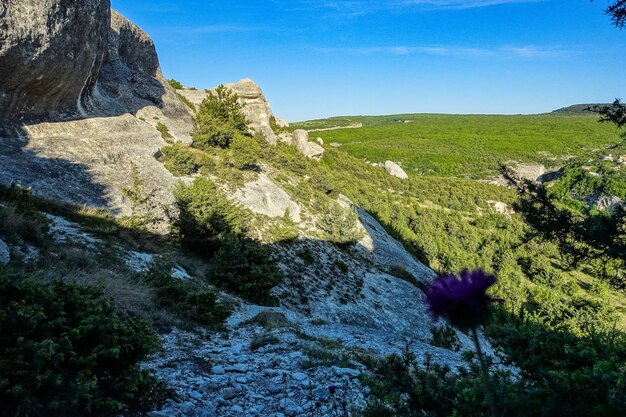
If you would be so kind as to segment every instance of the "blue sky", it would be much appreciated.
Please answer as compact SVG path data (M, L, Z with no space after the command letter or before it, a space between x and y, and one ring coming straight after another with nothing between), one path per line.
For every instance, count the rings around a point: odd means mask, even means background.
M190 86L207 88L249 77L261 85L276 115L291 121L342 115L409 113L419 112L516 114L545 112L574 103L612 101L615 97L625 98L626 30L619 32L602 12L606 1L570 0L358 0L339 1L326 0L112 0L113 6L149 33L156 43L164 73Z

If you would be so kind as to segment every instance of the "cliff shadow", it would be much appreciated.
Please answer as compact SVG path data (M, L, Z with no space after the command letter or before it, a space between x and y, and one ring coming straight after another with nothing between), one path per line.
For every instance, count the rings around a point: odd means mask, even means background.
M17 183L26 187L32 187L33 194L74 204L98 207L111 207L111 202L107 197L107 188L104 184L98 183L86 165L60 157L45 156L29 145L30 138L24 126L14 125L0 127L0 184L7 186L13 183Z

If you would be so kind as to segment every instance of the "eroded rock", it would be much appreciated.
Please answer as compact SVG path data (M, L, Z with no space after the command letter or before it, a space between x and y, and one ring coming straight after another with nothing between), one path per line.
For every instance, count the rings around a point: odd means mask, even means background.
M385 170L391 175L398 178L403 179L408 179L408 176L404 170L397 164L391 161L386 161L384 165Z

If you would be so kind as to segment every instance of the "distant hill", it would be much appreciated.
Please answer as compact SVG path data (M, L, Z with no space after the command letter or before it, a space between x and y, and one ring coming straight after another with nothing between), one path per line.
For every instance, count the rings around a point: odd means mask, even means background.
M553 111L552 113L566 114L579 115L590 115L594 113L585 110L591 106L597 106L608 105L608 103L592 103L590 104L577 104L561 108Z

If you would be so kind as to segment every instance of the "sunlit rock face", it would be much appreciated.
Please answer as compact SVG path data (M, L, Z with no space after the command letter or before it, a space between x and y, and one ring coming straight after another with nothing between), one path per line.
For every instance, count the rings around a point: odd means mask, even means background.
M111 16L110 0L3 0L0 4L0 120L9 121L53 119L76 114L91 92L104 61Z

